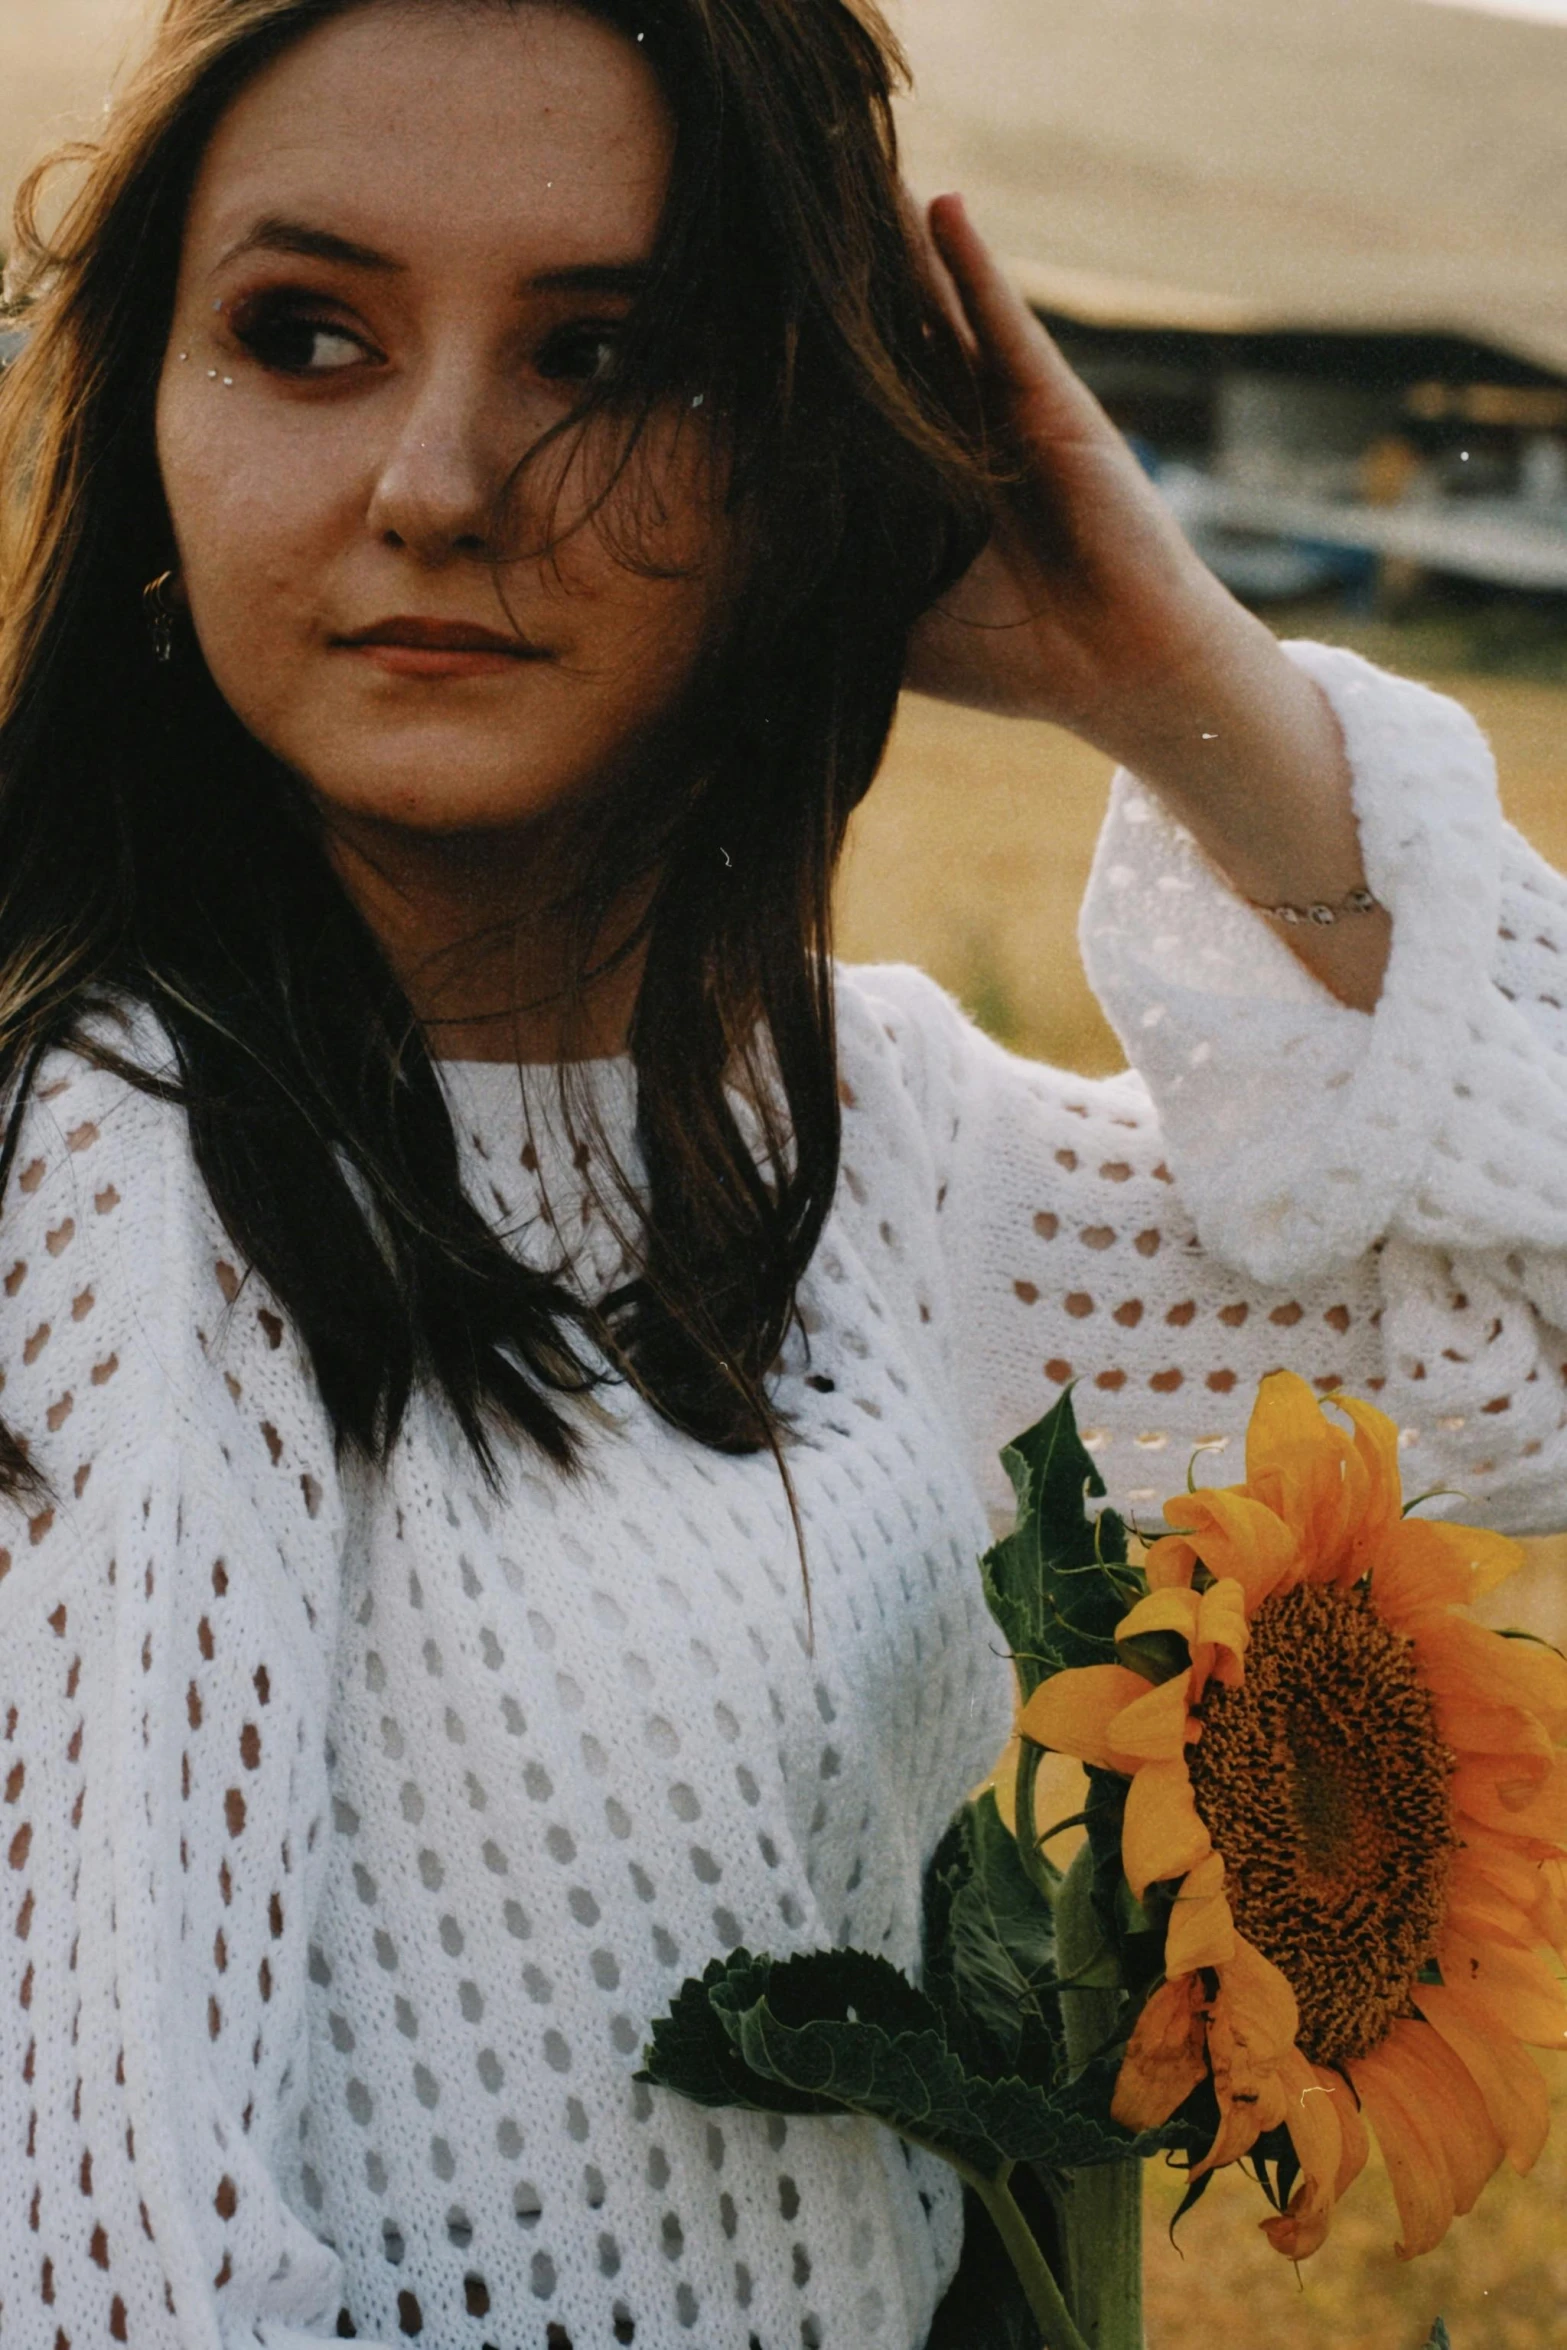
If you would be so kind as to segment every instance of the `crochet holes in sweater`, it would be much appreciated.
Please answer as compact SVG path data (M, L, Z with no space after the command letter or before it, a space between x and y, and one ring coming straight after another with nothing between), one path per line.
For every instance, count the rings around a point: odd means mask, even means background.
M1256 1380L1257 1343L1278 1349L1277 1364L1302 1369L1324 1395L1345 1385L1357 1349L1349 1345L1357 1310L1341 1298L1307 1309L1293 1296L1269 1302L1218 1282L1171 1197L1173 1179L1162 1152L1154 1120L1122 1113L1105 1122L1087 1101L1068 1097L1062 1105L1065 1115L1101 1132L1055 1149L1051 1206L1037 1208L1029 1220L1029 1274L1013 1277L1013 1296L1024 1309L1053 1308L1063 1318L1070 1351L1052 1354L1043 1364L1044 1377L1055 1390L1080 1381L1079 1411L1088 1449L1102 1454L1112 1435L1094 1409L1113 1397L1122 1411L1142 1394L1147 1422L1128 1431L1137 1454L1150 1457L1170 1451L1173 1431L1156 1417L1163 1398L1227 1399ZM1194 1450L1222 1455L1231 1440L1222 1427L1182 1430ZM1166 1499L1166 1485L1140 1482L1124 1486L1128 1500L1146 1508ZM1374 1374L1361 1383L1375 1393L1386 1383ZM1086 1192L1086 1222L1073 1196ZM1236 1347L1240 1332L1249 1333L1244 1355ZM1100 1157L1106 1141L1120 1155Z
M51 1488L0 1524L0 2142L13 2149L0 2298L23 2347L321 2334L455 2349L907 2350L925 2337L960 2243L953 2181L869 2127L701 2111L638 2086L639 2039L687 1973L736 1940L781 1952L846 1940L918 1964L920 1864L1005 1739L1011 1691L974 1571L995 1451L1074 1381L1114 1502L1150 1522L1204 1440L1237 1450L1256 1380L1277 1363L1381 1397L1405 1430L1409 1490L1462 1487L1480 1514L1521 1527L1560 1514L1567 1321L1567 1088L1561 1077L1563 886L1510 847L1496 966L1453 965L1475 859L1447 820L1420 836L1452 872L1431 925L1441 948L1364 1024L1301 988L1214 880L1182 870L1179 921L1158 915L1174 851L1146 819L1113 852L1133 878L1089 907L1089 936L1122 957L1121 1019L1153 1076L1091 1083L1010 1059L916 973L844 973L839 992L845 1174L778 1374L811 1566L815 1643L773 1464L705 1455L611 1387L580 1479L556 1480L520 1451L494 1495L425 1395L383 1476L338 1463L296 1335L215 1223L177 1113L60 1054L26 1123L0 1241L0 1402ZM526 1130L514 1071L455 1080L469 1186L521 1249L570 1259L592 1287L619 1269L572 1145ZM1404 741L1405 690L1388 685L1399 841L1472 762L1472 733L1442 705ZM1241 1237L1229 1266L1195 1243L1194 1215ZM1427 1038L1447 1086L1393 1083ZM1353 1246L1352 1171L1385 1212ZM624 1160L635 1129L629 1100L597 1127Z

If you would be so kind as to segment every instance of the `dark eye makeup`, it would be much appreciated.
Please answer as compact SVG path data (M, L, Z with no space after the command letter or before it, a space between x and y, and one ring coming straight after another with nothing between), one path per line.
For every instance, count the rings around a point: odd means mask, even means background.
M382 356L369 337L321 304L319 296L292 289L277 289L238 303L231 312L231 329L240 346L267 371L297 380L324 380ZM546 381L584 388L606 381L616 370L624 329L623 319L596 317L571 319L548 330L531 356L532 371Z
M231 317L232 331L242 347L268 371L297 378L320 378L338 373L360 361L381 356L367 338L299 293L281 292L261 296L237 306Z

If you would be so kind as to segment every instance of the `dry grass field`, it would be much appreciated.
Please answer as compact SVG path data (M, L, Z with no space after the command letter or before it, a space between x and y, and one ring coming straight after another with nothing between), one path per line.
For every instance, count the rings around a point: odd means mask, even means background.
M1120 1066L1120 1051L1086 986L1076 954L1075 920L1109 776L1105 762L1049 728L974 716L912 698L904 707L885 774L858 817L840 901L840 945L851 959L913 959L949 985L987 1025L1022 1050L1092 1073ZM1405 2266L1392 2253L1398 2225L1385 2179L1378 2169L1357 2184L1325 2249L1297 2273L1257 2234L1261 2194L1237 2173L1223 2173L1171 2243L1167 2231L1181 2192L1179 2177L1150 2172L1147 2261L1149 2350L1420 2350L1439 2311L1447 2316L1455 2350L1558 2350L1567 2339L1567 2063L1558 2064L1557 2135L1530 2179L1499 2178L1436 2254ZM1434 676L1473 710L1494 741L1508 814L1553 862L1567 861L1567 690L1501 679ZM1534 1544L1528 1573L1498 1594L1498 1621L1522 1621L1560 1638L1567 1634L1567 1543ZM1407 643L1391 632L1361 628L1353 641L1396 667L1415 668Z

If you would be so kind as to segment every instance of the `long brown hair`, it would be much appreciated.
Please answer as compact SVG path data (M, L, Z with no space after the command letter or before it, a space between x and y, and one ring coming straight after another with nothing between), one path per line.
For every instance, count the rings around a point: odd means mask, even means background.
M846 826L885 751L910 627L983 543L986 507L982 466L938 388L928 309L900 200L891 101L902 63L872 0L568 0L644 44L676 119L674 170L651 276L612 395L626 452L679 374L696 366L728 439L730 499L748 556L742 590L685 723L678 785L604 834L585 887L584 939L624 885L617 840L656 875L639 943L646 959L632 1031L642 1160L634 1280L590 1309L516 1257L466 1197L446 1100L404 994L334 874L298 790L226 707L193 647L165 674L149 658L140 593L172 546L154 450L154 409L189 195L213 127L249 78L317 25L369 0L170 0L147 55L116 101L58 229L40 230L37 174L19 203L9 305L28 335L0 390L0 1085L12 1144L41 1053L64 1040L104 1055L98 1005L148 1005L172 1041L176 1076L160 1080L186 1107L198 1165L228 1233L294 1318L340 1440L382 1458L417 1380L441 1390L486 1466L496 1425L520 1429L563 1463L573 1450L560 1402L603 1352L680 1429L725 1450L778 1446L767 1385L836 1186L840 1137L830 951L830 889Z

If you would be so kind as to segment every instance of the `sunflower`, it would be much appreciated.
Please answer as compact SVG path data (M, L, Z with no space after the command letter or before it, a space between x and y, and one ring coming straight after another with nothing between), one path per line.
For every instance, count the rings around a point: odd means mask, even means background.
M1484 1531L1404 1515L1395 1425L1361 1400L1332 1397L1350 1427L1337 1426L1304 1381L1282 1371L1264 1381L1248 1432L1245 1484L1190 1492L1168 1505L1167 1522L1184 1529L1151 1545L1147 1591L1117 1628L1120 1653L1171 1663L1161 1682L1112 1662L1065 1671L1039 1685L1018 1722L1021 1736L1127 1779L1121 1861L1133 1896L1172 1892L1162 1979L1141 2009L1119 2070L1113 2112L1131 2129L1163 2124L1204 2079L1218 2101L1219 2129L1196 2175L1249 2154L1263 2134L1286 2126L1300 2170L1287 2206L1262 2224L1275 2247L1294 2259L1315 2251L1375 2132L1396 2196L1405 2258L1433 2247L1503 2161L1528 2170L1548 2134L1547 2088L1528 2047L1567 2048L1567 1998L1548 1953L1567 1944L1567 1661L1542 1644L1482 1628L1466 1605L1515 1567L1519 1547Z

